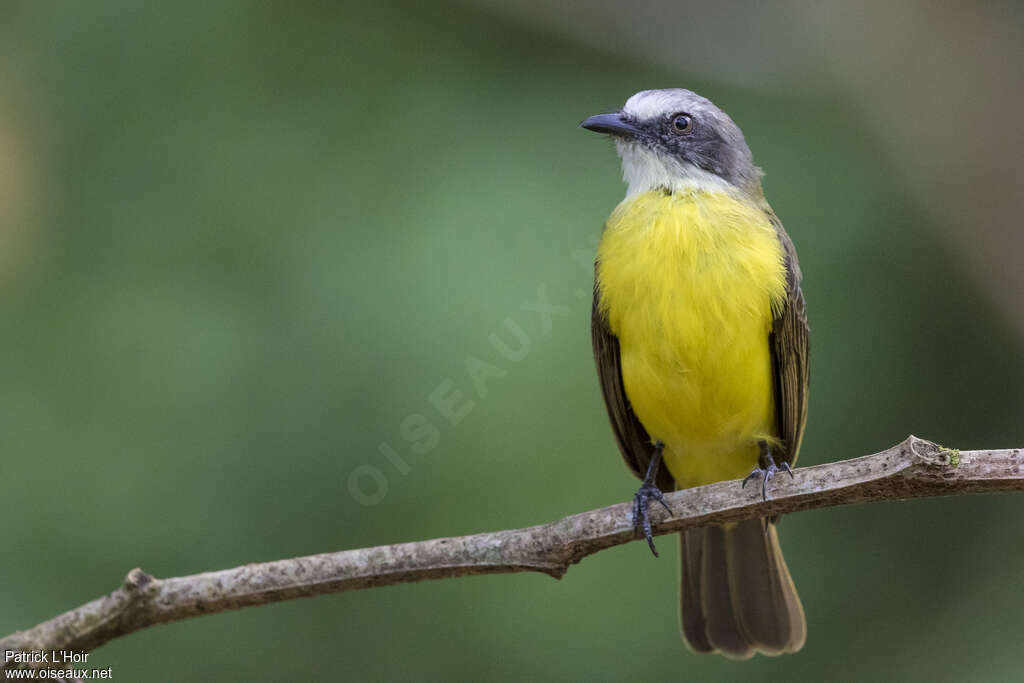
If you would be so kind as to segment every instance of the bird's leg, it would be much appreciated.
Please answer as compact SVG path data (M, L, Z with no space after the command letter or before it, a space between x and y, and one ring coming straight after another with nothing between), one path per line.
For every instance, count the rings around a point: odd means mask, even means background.
M760 475L763 477L762 484L762 499L767 501L766 488L768 483L779 470L783 471L789 474L793 479L794 475L787 461L783 461L781 466L777 466L771 453L771 450L767 442L763 440L759 442L760 451L759 462L743 480L741 487L745 488L748 481Z
M664 444L660 441L655 444L655 450L640 488L634 495L633 508L633 514L634 528L637 535L643 534L653 554L658 556L654 543L648 509L650 500L656 500L672 515L672 511L665 500L663 493L657 487L655 483L661 463Z

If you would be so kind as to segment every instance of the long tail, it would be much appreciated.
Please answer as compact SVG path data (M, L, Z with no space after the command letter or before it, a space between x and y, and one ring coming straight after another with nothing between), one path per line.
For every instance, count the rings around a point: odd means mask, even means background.
M806 636L806 624L803 609L782 554L774 524L755 518L726 527L716 526L687 530L681 534L681 618L683 637L695 652L718 652L729 658L748 659L758 652L769 655L797 652L803 646Z

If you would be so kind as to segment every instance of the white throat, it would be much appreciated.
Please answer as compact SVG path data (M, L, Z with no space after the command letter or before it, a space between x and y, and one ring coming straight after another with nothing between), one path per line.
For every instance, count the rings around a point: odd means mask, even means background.
M627 197L663 188L673 192L689 190L697 190L711 192L735 192L736 188L720 177L691 165L664 155L637 142L618 139L615 144L622 161L623 178L627 186Z

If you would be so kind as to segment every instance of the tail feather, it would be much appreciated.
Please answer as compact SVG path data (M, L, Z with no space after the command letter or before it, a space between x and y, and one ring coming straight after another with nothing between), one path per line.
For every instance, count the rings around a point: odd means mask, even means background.
M700 583L703 549L703 529L690 529L680 534L681 565L684 569L681 575L681 605L700 605ZM688 609L684 607L681 612L683 637L691 648L698 653L709 653L715 650L708 639L703 609ZM697 571L686 571L685 567L695 567Z
M774 525L761 520L750 520L726 527L706 527L683 532L681 542L682 575L681 610L684 639L697 652L719 652L730 658L746 659L758 652L769 655L797 652L803 645L807 634L803 609L782 555Z
M700 594L707 637L713 648L725 654L739 658L746 658L754 655L732 603L729 572L722 570L729 566L727 533L723 527L709 527L703 530L703 553L700 578Z

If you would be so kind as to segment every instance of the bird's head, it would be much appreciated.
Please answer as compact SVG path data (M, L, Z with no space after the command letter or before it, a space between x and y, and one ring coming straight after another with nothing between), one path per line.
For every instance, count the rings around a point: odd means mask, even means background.
M687 189L728 190L760 195L760 171L753 163L752 156L741 131L731 118L706 98L684 89L643 90L629 98L619 112L590 116L579 125L589 130L613 136L622 162L629 195L655 190L674 192Z

